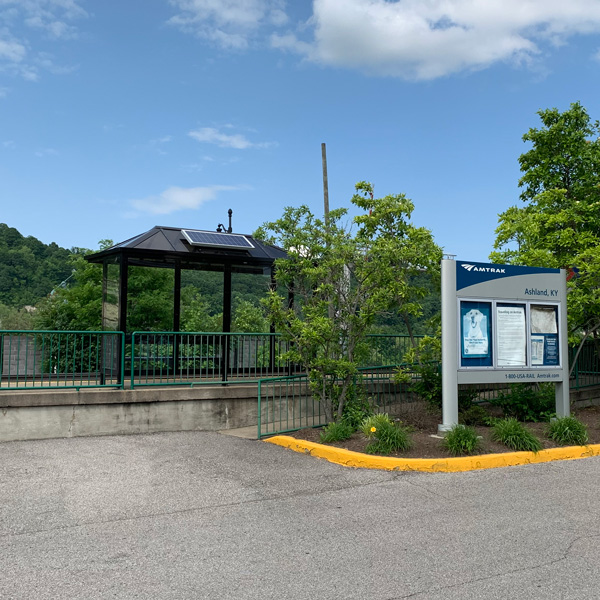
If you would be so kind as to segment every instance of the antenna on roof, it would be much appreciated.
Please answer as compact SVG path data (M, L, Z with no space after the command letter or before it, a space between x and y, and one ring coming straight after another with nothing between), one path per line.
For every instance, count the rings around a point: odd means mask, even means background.
M228 210L229 221L229 225L227 229L227 233L232 233L232 209ZM221 233L225 231L225 226L221 223L219 223L216 230L217 232Z

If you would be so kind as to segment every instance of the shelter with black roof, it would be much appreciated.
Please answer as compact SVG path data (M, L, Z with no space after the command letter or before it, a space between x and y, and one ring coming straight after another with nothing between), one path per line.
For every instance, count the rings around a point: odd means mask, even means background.
M222 225L215 231L156 226L147 231L102 251L86 256L89 262L103 264L103 284L102 315L103 329L131 333L127 331L128 283L129 268L135 266L174 269L173 297L173 331L180 331L181 303L181 275L183 270L203 270L223 273L223 332L231 332L232 294L232 273L247 273L269 276L272 284L275 259L287 257L283 249L263 243L250 235L231 233L231 210L230 214L230 227L225 231Z

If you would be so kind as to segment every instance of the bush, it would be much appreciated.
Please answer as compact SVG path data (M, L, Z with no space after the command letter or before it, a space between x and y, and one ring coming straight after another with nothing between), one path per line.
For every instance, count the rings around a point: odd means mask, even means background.
M489 416L486 410L480 406L476 405L472 405L466 409L459 412L459 420L461 420L463 424L470 426L479 426L486 425L488 421Z
M348 394L343 410L342 421L351 427L355 431L360 428L365 419L373 415L373 408L367 398L363 387L355 385L351 389Z
M409 430L400 423L396 423L391 420L387 414L379 414L366 418L362 425L361 429L365 435L373 441L366 446L365 452L371 454L390 454L394 452L409 450L412 446L412 441Z
M356 430L346 423L342 421L343 422L331 422L324 427L320 437L321 442L328 443L344 441L350 438L354 432Z
M417 394L422 398L427 401L432 408L438 409L442 409L442 377L439 364L424 363L413 366L413 371L419 378L411 384L410 391ZM477 389L471 388L458 389L458 402L459 410L467 410L473 406L473 402L478 396Z
M446 435L442 441L442 446L450 453L455 456L468 454L472 454L481 449L481 441L475 430L471 427L458 424L453 426L451 430Z
M552 440L561 445L584 445L588 443L588 436L586 426L580 421L574 417L561 417L551 422L547 428L546 433L547 437Z
M488 400L492 404L498 406L502 409L504 417L513 417L519 421L525 421L538 422L549 421L551 417L555 414L555 392L553 384L544 384L532 386L528 384L516 384L511 387L511 392L499 394L497 398Z
M521 423L514 418L507 418L502 420L498 420L493 426L492 437L493 440L499 442L512 449L518 451L528 451L537 452L542 449L542 445L539 439L533 434Z
M410 391L415 393L428 402L433 407L438 408L442 408L442 379L438 364L423 364L415 366L414 371L420 377L410 386Z

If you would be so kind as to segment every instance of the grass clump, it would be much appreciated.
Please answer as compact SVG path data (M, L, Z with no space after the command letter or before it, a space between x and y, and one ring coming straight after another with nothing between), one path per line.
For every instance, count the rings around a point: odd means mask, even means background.
M533 434L521 423L514 418L506 418L495 422L493 426L492 435L493 440L499 442L512 449L518 451L528 451L537 452L542 449L542 445L539 439Z
M374 438L377 431L394 423L386 413L381 413L368 416L361 423L360 429L367 438Z
M332 422L326 425L320 435L320 441L324 443L328 443L344 441L351 437L355 430L352 426L343 421L339 422Z
M391 420L387 414L378 414L366 418L361 427L362 432L372 441L365 447L365 452L371 454L391 454L392 452L405 451L409 450L412 446L412 441L409 430L404 426Z
M587 444L589 439L586 426L575 417L570 416L556 419L549 424L546 430L547 437L560 445L583 445Z
M451 430L450 429L442 441L442 447L454 456L473 454L481 449L481 441L474 427L458 424L453 426Z

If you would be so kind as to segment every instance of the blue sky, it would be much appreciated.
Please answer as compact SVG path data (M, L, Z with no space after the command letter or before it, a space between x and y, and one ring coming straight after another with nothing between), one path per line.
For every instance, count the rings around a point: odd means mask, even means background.
M539 126L536 110L552 107L566 110L571 102L580 101L594 119L600 118L598 103L600 64L600 1L590 0L287 0L0 0L0 221L48 243L93 248L105 237L119 242L159 224L213 230L232 207L234 232L250 233L263 222L281 216L284 207L308 204L316 214L323 210L321 143L327 143L330 207L348 206L356 181L372 181L377 196L403 192L415 202L414 222L431 229L439 245L462 260L486 261L492 247L498 214L518 202L518 156L528 148L520 139L529 127Z

